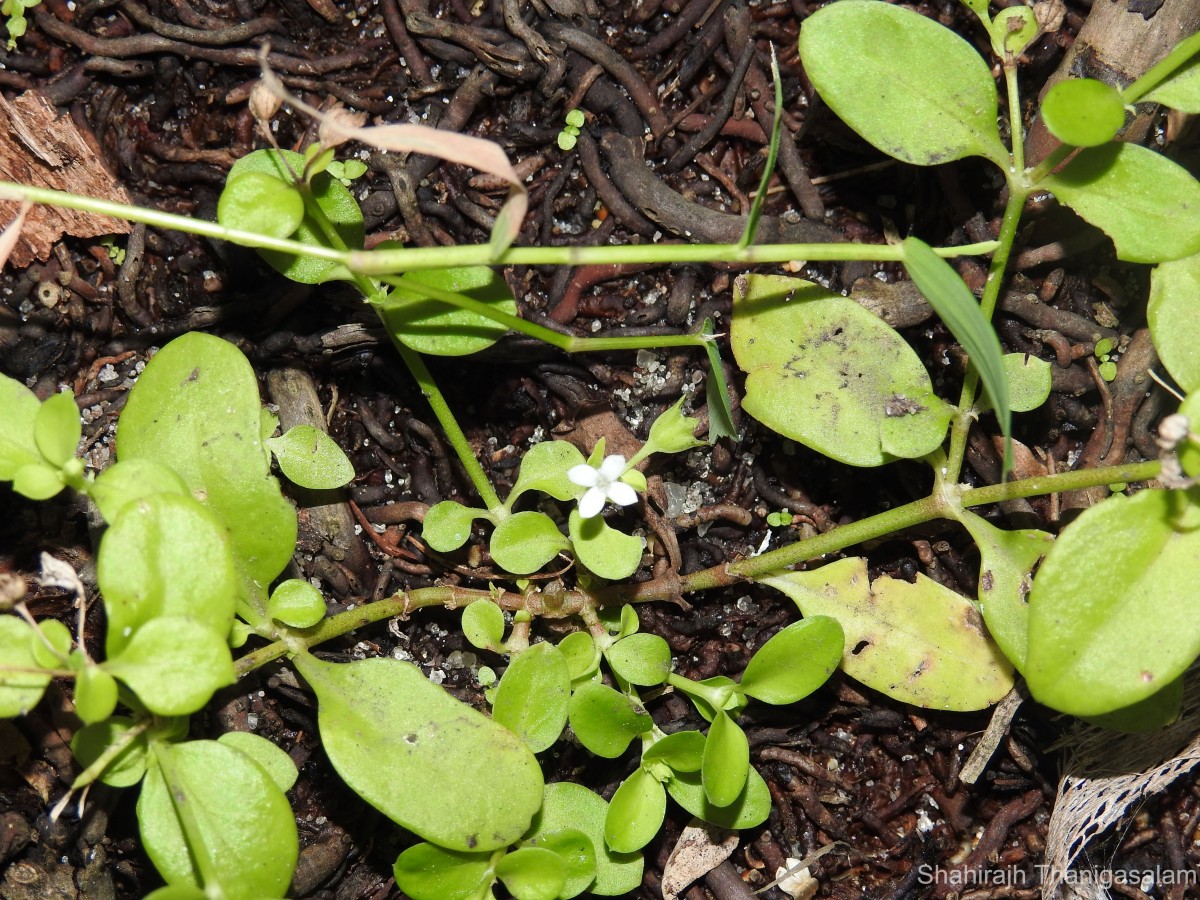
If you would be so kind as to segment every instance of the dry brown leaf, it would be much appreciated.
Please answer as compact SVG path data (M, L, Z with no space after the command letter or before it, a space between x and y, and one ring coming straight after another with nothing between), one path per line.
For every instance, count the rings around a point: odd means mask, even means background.
M738 845L738 832L723 829L694 820L683 831L664 868L661 887L664 900L677 900L680 893L696 880L702 877L729 858Z
M0 96L0 180L70 192L125 204L130 202L124 190L104 167L98 155L68 117L60 117L55 107L36 91L28 91L9 103ZM10 260L18 268L27 266L33 261L47 258L54 244L65 234L77 237L94 237L107 234L127 234L131 228L127 222L86 212L37 205L29 213L17 239L13 243ZM2 202L0 206L0 221L12 220L19 207L16 202Z

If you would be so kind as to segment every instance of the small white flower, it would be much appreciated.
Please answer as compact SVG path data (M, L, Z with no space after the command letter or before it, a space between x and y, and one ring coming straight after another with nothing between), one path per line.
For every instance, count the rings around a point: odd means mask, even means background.
M621 506L628 506L637 502L637 494L631 486L619 480L626 467L625 456L614 454L605 457L598 469L586 463L572 467L567 474L570 481L575 484L588 489L579 502L579 513L582 518L590 518L600 513L607 500Z

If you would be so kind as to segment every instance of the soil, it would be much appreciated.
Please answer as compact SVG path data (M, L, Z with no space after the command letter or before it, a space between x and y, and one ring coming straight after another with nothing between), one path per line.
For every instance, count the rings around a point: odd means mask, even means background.
M40 91L134 202L212 220L227 167L261 143L246 103L263 43L282 79L314 105L342 104L382 122L419 121L500 141L526 180L532 201L519 243L563 245L738 237L720 213L742 215L761 175L769 96L769 45L779 51L791 137L767 207L773 229L872 242L912 232L937 245L992 238L1000 209L994 174L975 162L922 170L890 162L853 135L816 100L796 60L797 24L817 5L792 2L547 0L524 19L550 42L546 67L506 25L501 0L364 0L356 6L324 0L42 0L16 50L0 54L4 96ZM291 285L245 250L137 225L119 261L93 229L50 221L41 260L2 276L0 369L46 395L70 385L84 414L87 461L99 469L111 459L114 419L145 360L173 335L202 328L238 343L283 405L292 398L279 372L298 371L315 385L331 431L355 463L351 512L369 526L351 546L330 547L304 512L294 574L319 579L331 610L431 583L487 584L487 559L428 553L417 523L427 505L471 493L421 396L360 302L345 287ZM744 898L771 881L784 861L842 842L812 866L820 898L1037 897L1063 752L1052 747L1068 724L1031 702L1024 703L974 786L958 779L991 716L911 709L838 676L811 698L786 709L752 707L745 719L755 764L776 801L770 821L744 834L731 859L684 893L688 900ZM1106 242L1050 206L1032 211L997 328L1006 346L1055 363L1052 401L1017 423L1026 468L1151 458L1161 396L1129 398L1097 376L1089 334L1133 338L1144 325L1145 271L1116 263ZM737 412L741 436L651 470L658 529L678 543L678 567L686 573L808 536L925 495L930 485L918 464L851 470L773 434ZM508 339L478 356L430 364L491 477L505 487L530 439L597 428L631 441L706 370L694 351L567 356L526 340ZM70 813L54 824L45 813L74 777L70 688L53 687L36 711L0 729L0 897L143 897L161 883L139 848L131 791L92 790L82 822ZM283 665L253 675L193 720L195 737L248 728L279 743L301 768L291 796L304 848L292 896L347 899L399 896L389 874L397 852L412 841L342 786L321 752L312 699ZM707 315L728 323L735 267L699 265L505 269L523 315L580 334L681 333ZM352 145L370 169L355 185L371 237L428 246L484 242L503 192L460 167L372 154ZM642 627L668 639L685 676L737 675L757 646L796 615L792 604L767 588L748 585L642 609ZM25 576L36 616L73 616L63 592L37 586L39 554L52 552L88 576L93 547L84 505L69 497L33 505L0 486L0 569ZM454 694L482 706L477 667L503 663L466 645L453 612L421 611L324 647L337 659L381 655L412 659ZM1089 859L1115 871L1196 864L1200 798L1187 777L1142 803L1089 847ZM882 293L947 398L956 398L965 360L947 330L910 300L892 266L794 263L789 270L845 291L864 283ZM977 556L962 529L929 527L864 548L873 574L926 575L973 597ZM632 756L606 762L563 742L542 758L548 780L574 779L608 796L631 769ZM1030 97L1054 70L1088 14L1088 4L1070 2L1061 29L1035 42L1022 75ZM1100 494L1015 503L991 518L1053 531ZM659 898L662 868L688 818L675 807L648 852L641 897ZM967 477L978 484L998 479L993 423L984 419L972 434ZM312 123L286 109L276 115L278 144L301 150L316 138ZM950 2L915 6L983 45L966 9ZM573 153L555 146L567 110L580 107L590 118ZM680 698L664 697L651 710L662 725L696 718ZM933 869L960 873L968 887L925 884ZM982 285L979 263L961 263L969 284ZM791 526L769 527L767 514L790 511ZM724 94L733 70L745 70L741 89ZM1178 887L1149 890L1154 897L1185 897ZM1134 886L1113 884L1115 894L1148 896Z

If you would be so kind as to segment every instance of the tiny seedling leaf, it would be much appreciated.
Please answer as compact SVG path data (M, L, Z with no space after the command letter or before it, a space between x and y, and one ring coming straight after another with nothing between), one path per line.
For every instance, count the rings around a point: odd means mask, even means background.
M586 122L585 113L579 109L572 109L565 115L565 124L577 128L582 128Z
M492 534L489 547L493 559L502 569L517 575L531 574L537 571L570 545L553 520L543 513L532 511L521 511L501 521Z
M716 807L727 807L734 803L745 788L748 772L750 768L748 739L742 729L722 710L715 715L705 743L701 770L702 782L707 800Z
M441 501L428 509L422 524L422 536L431 549L443 553L451 552L462 546L469 539L474 519L483 517L487 514L482 510L466 507L454 501Z
M81 418L73 395L69 392L62 392L52 396L42 403L35 418L34 435L38 448L45 460L53 466L60 468L74 456L81 434Z
M0 616L0 718L12 718L25 714L37 704L51 679L51 675L33 671L39 668L33 652L32 641L36 638L32 626L16 616Z
M842 0L821 9L804 21L798 44L805 71L824 100L841 119L882 152L914 165L933 165L975 155L986 157L1002 167L1008 166L1009 155L1001 142L997 126L998 101L995 85L987 63L968 42L935 21L910 10L870 0Z
M778 705L793 703L809 695L824 683L837 668L842 658L844 639L842 629L836 620L827 616L812 616L791 624L769 639L752 657L741 679L741 688L744 693L761 701Z
M1112 240L1119 258L1130 262L1153 263L1182 258L1200 252L1200 222L1194 213L1200 206L1200 183L1184 168L1149 149L1124 141L1082 150L1058 172L1047 177L1042 184L1085 220L1104 231Z
M877 466L899 457L921 457L941 445L949 423L950 407L933 393L931 381L917 354L890 326L858 304L807 281L785 277L752 275L738 282L730 340L739 366L747 373L744 409L770 428L839 461L855 466Z
M423 842L410 847L400 854L392 868L397 887L414 900L477 900L491 895L483 892L494 882L490 853L472 853L449 850Z
M505 625L504 613L496 604L488 600L476 600L464 608L462 616L462 631L469 642L477 648L494 650L502 643Z
M581 487L570 481L567 475L570 469L585 462L583 455L574 445L566 441L552 441L540 442L532 446L522 459L517 480L506 501L506 507L511 509L519 497L526 491L537 490L561 501L573 500L581 491Z
M490 347L510 329L478 311L452 306L421 289L425 287L460 295L495 312L516 315L516 302L503 277L487 265L423 270L405 274L402 284L375 305L390 338L422 353L440 356L459 356L475 353Z
M588 681L576 688L569 700L569 718L572 729L581 743L594 754L607 758L615 758L623 754L635 736L653 728L653 719L627 696L606 685Z
M640 686L657 686L664 682L671 669L671 649L661 636L645 633L631 635L616 642L605 653L605 657L613 672L629 683Z
M580 895L594 882L598 871L596 853L592 840L582 831L577 828L564 828L554 831L542 832L522 842L522 846L536 846L552 851L564 861L564 882L558 896L564 900Z
M869 584L864 558L847 558L806 572L790 572L760 580L790 596L804 615L828 615L838 620L845 633L844 671L853 678L900 701L935 709L968 711L986 708L1004 696L1013 686L1012 668L985 633L981 617L971 602L919 573L914 584L884 576Z
M716 806L707 799L700 772L678 773L667 782L667 791L672 798L689 813L705 821L728 829L741 830L755 827L767 819L771 808L771 794L761 775L751 766L742 792L732 803L724 807Z
M258 763L242 752L218 741L202 740L176 744L154 744L152 758L136 808L143 845L164 880L171 886L203 886L229 900L254 900L283 897L289 885L298 855L297 828L287 798Z
M1008 7L998 12L989 27L995 53L1000 57L1017 56L1039 35L1040 29L1034 10L1024 6Z
M1040 702L1074 715L1093 716L1108 713L1146 699L1176 679L1200 655L1200 618L1196 614L1195 562L1200 553L1200 509L1193 496L1181 491L1146 490L1131 497L1116 495L1086 510L1059 535L1035 577L1030 600L1029 648L1025 673L1032 695Z
M279 437L266 439L264 443L274 455L284 475L293 483L312 490L328 490L343 487L354 478L353 466L342 450L327 434L311 425L296 425Z
M85 724L95 724L109 718L115 710L118 698L118 686L112 675L95 664L85 666L77 673L74 691L74 700L76 713Z
M1200 318L1197 314L1197 299L1200 295L1200 253L1185 258L1160 264L1152 270L1147 319L1155 349L1163 365L1183 390L1189 393L1200 390Z
M482 852L509 845L525 832L542 799L542 775L536 759L520 737L433 685L414 664L379 657L345 664L327 663L299 653L294 663L318 696L321 739L334 768L356 793L401 826L448 849Z
M644 767L638 767L618 788L610 802L605 824L605 842L614 852L627 853L640 850L653 839L662 826L666 810L666 792L661 782Z
M121 511L130 503L157 493L167 493L185 496L189 495L188 487L174 471L161 463L147 458L130 458L112 465L98 475L90 488L89 493L106 522L110 524L114 522Z
M182 616L160 616L139 627L118 654L109 657L102 665L107 672L131 688L148 710L160 716L183 716L196 712L208 702L215 691L236 681L230 649L226 640L228 629L220 632L199 620Z
M590 571L601 578L616 581L629 577L636 571L641 561L643 548L643 538L627 534L608 526L602 516L598 515L585 519L581 517L577 509L572 509L569 516L569 534L577 560Z
M218 742L242 752L260 766L271 779L280 791L287 792L295 784L299 773L295 763L286 751L272 742L249 732L234 731L223 734L218 738Z
M513 657L497 688L493 705L493 718L522 738L536 754L547 749L557 741L566 724L571 687L570 675L566 658L556 646L546 643L537 643Z
M1050 395L1052 382L1051 367L1048 362L1032 355L1023 353L1004 354L1002 361L1009 392L1009 405L1013 412L1029 412L1043 405Z
M500 859L495 868L496 874L516 900L554 900L558 898L565 884L567 866L564 860L552 850L535 846L524 846L508 853Z
M611 851L605 843L604 833L608 804L599 796L581 785L570 782L559 782L545 785L544 801L530 831L525 837L526 842L542 842L543 837L560 832L564 829L578 829L590 839L595 853L596 876L588 894L598 896L619 896L634 890L642 883L643 859L641 853L621 854ZM564 897L573 896L564 889Z
M218 202L217 215L219 223L227 227L251 231L275 238L289 238L297 231L305 217L304 200L293 183L262 171L245 171L234 176L232 169Z
M681 409L686 398L682 398L666 410L654 420L644 446L637 456L642 457L655 453L678 453L704 445L704 441L695 437L694 430L698 423L696 419L686 416Z
M71 741L71 748L77 762L84 768L90 767L104 752L124 739L134 724L134 720L124 716L113 716L104 721L85 726L76 733ZM115 755L100 777L100 781L113 787L130 787L141 780L146 771L148 747L146 736L142 733L128 741L122 750Z
M1116 89L1098 80L1083 78L1065 80L1056 84L1046 93L1041 106L1041 116L1048 130L1063 143L1083 147L1099 146L1112 140L1125 122L1124 102Z
M267 615L272 619L294 628L310 628L322 620L326 613L326 604L321 592L308 581L301 579L288 579L278 584L271 594L267 606Z

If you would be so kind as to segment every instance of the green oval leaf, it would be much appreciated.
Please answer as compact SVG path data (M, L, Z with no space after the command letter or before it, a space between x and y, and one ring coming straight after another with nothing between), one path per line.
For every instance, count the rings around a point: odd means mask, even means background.
M135 723L132 718L121 716L113 716L104 721L85 726L77 732L71 741L72 752L80 766L88 768L107 750L125 738ZM147 767L148 745L146 737L143 733L129 740L123 749L113 758L100 776L100 781L113 787L129 787L140 781L144 775Z
M493 560L503 569L516 575L525 575L538 571L561 551L567 549L570 545L553 520L543 513L532 511L523 511L506 518L497 525L491 537L489 547Z
M591 677L597 672L601 654L591 634L585 631L576 631L567 636L557 645L567 661L572 682L578 682Z
M203 740L171 745L154 744L153 763L148 769L137 806L139 828L145 850L169 886L205 886L232 900L258 900L285 896L299 854L295 820L285 795L256 762L240 751L215 741ZM205 884L205 877L213 876L218 884ZM197 867L197 858L207 859L205 867Z
M1123 141L1082 150L1058 172L1047 177L1042 184L1085 220L1105 232L1113 241L1119 259L1131 262L1155 263L1189 256L1200 251L1200 222L1194 212L1200 207L1200 185L1185 168L1146 148Z
M200 620L182 616L161 616L139 627L117 655L109 657L102 665L105 671L131 688L148 710L160 716L184 716L196 712L210 700L215 691L235 681L231 652L225 637L229 630L218 632Z
M820 9L803 22L798 43L805 71L824 100L847 124L882 152L914 165L932 165L974 155L987 157L1003 168L1010 158L999 137L997 125L997 93L988 64L970 44L942 25L907 9L870 0L843 0Z
M1025 675L1034 698L1063 712L1084 716L1105 714L1144 700L1178 678L1200 653L1200 623L1195 586L1196 559L1200 556L1200 509L1190 492L1147 490L1130 497L1116 495L1085 511L1058 536L1035 578L1030 599L1029 649Z
M663 684L671 670L671 649L664 639L656 635L645 633L640 633L628 636L616 642L604 654L609 665L617 675L633 685L644 686L654 686Z
M611 851L604 842L604 831L608 805L603 799L583 786L570 782L559 782L546 785L543 805L526 840L541 843L544 837L568 829L577 829L587 836L595 851L596 877L588 894L596 896L619 896L634 890L642 883L643 859L640 853L618 854ZM565 890L563 897L573 896Z
M1004 354L1002 360L1006 382L1008 386L1010 409L1015 412L1029 412L1043 405L1048 398L1051 391L1051 365L1046 361L1029 354L1019 353Z
M333 767L356 793L397 823L424 838L449 849L480 852L506 846L521 837L542 800L542 776L536 759L517 735L454 698L428 680L415 665L390 659L369 659L346 664L326 663L300 653L294 663L318 696L322 740Z
M271 593L267 607L267 613L270 618L291 627L300 628L310 628L322 620L326 614L326 606L324 598L318 589L304 579L287 579L279 584Z
M75 683L74 698L76 713L85 724L94 724L109 718L115 710L118 698L118 686L112 675L95 665L85 665L77 674Z
M668 780L666 785L669 795L688 812L705 821L728 829L741 830L756 827L766 820L771 810L771 798L769 790L761 775L751 765L742 793L728 806L720 807L711 803L707 798L700 772L680 773Z
M74 457L82 432L81 418L73 395L69 390L53 395L40 405L34 424L34 434L38 449L46 461L52 465L61 468L66 462Z
M608 686L593 681L579 685L569 699L569 718L571 727L582 744L596 755L608 758L615 758L623 754L635 736L652 728L654 720L628 697Z
M1160 264L1152 270L1147 316L1155 350L1166 369L1184 391L1189 393L1200 390L1200 318L1197 314L1197 299L1200 295L1200 255L1193 255L1185 258Z
M585 462L583 455L574 445L566 441L550 440L536 444L527 451L521 461L518 478L505 503L506 507L511 509L519 497L528 490L536 490L562 501L573 500L582 489L568 479L567 474L570 469Z
M539 642L513 657L497 688L493 705L493 718L522 738L536 754L547 749L558 740L567 721L571 683L567 660L555 645Z
M30 644L33 658L37 666L50 669L68 666L68 656L73 645L73 637L67 626L57 619L43 619L38 621L38 631L32 631Z
M577 828L564 828L556 831L543 832L523 842L523 846L541 847L555 853L564 862L564 882L558 896L566 900L582 893L594 882L598 869L595 849L591 840L585 833Z
M41 405L37 396L20 382L0 373L0 420L6 424L0 432L0 481L12 481L18 469L26 465L40 461L41 457L34 435L34 425Z
M259 171L246 171L235 175L232 170L218 201L217 216L219 223L227 227L256 232L274 238L289 238L296 232L305 216L304 201L294 184L274 175Z
M614 581L625 579L636 571L641 562L644 542L641 537L630 535L609 527L602 516L598 515L585 519L580 516L577 509L572 509L569 516L568 529L574 552L579 562L598 577Z
M566 864L560 856L551 850L534 846L525 846L510 852L500 859L495 868L495 873L517 900L556 900L565 885Z
M462 546L470 537L473 521L486 515L482 510L466 507L454 501L441 501L428 509L422 524L422 537L433 550L443 553L451 552Z
M490 853L469 853L449 850L423 842L410 847L400 854L392 868L397 887L414 900L477 900L494 880Z
M183 496L189 494L188 488L180 476L163 464L148 458L130 458L112 465L97 476L90 489L89 493L106 522L113 523L121 511L130 503L157 493L170 493Z
M742 729L734 723L727 713L722 710L715 715L705 743L701 770L702 782L706 796L711 804L718 807L726 807L734 803L744 790L750 766L748 741Z
M486 265L423 270L407 273L403 278L403 287L397 287L375 306L391 338L421 353L443 356L467 355L486 349L507 333L509 328L474 310L454 307L422 291L422 287L458 294L493 311L515 316L517 311L515 300L504 279L498 272Z
M661 762L677 773L695 772L701 770L705 740L704 735L697 731L683 731L670 734L658 740L649 748L643 752L642 763L647 766L656 762Z
M502 644L505 622L503 611L494 603L488 600L476 600L463 609L462 628L464 635L473 646L482 649L496 649Z
M741 679L742 692L764 702L779 705L793 703L809 695L824 683L838 666L843 654L844 637L842 629L836 620L827 616L812 616L791 624L769 639L752 657Z
M266 439L264 443L274 455L284 475L297 485L314 490L327 490L339 488L353 480L355 474L351 463L339 446L324 432L310 425L296 425L279 437Z
M1052 86L1043 99L1040 112L1047 129L1063 143L1083 147L1099 146L1112 140L1124 125L1125 117L1124 102L1116 89L1098 80L1087 78L1063 80Z
M0 619L0 718L13 718L26 713L37 704L51 679L50 675L35 671L39 666L33 651L32 641L36 636L31 625L15 616L3 615Z
M220 743L233 748L246 755L263 769L280 791L286 792L292 788L298 777L298 769L291 757L280 747L266 739L248 732L228 732L217 738Z
M35 501L43 501L54 497L66 486L61 470L40 461L21 466L15 473L13 480L13 489L19 494Z
M914 584L884 576L869 584L865 559L849 557L806 572L791 572L759 580L790 596L805 616L824 615L837 619L845 634L844 671L853 678L900 701L935 709L966 711L986 708L999 700L1013 687L1012 667L986 635L980 615L971 602L919 573Z
M894 330L853 301L797 278L753 275L739 281L730 338L737 363L747 374L744 409L770 428L839 461L858 466L877 466L899 457L921 457L941 445L949 423L950 407L933 393L931 381L918 356Z
M610 802L605 824L605 842L614 852L625 853L638 851L651 841L662 827L666 810L666 792L661 782L643 767L639 767L619 786Z

